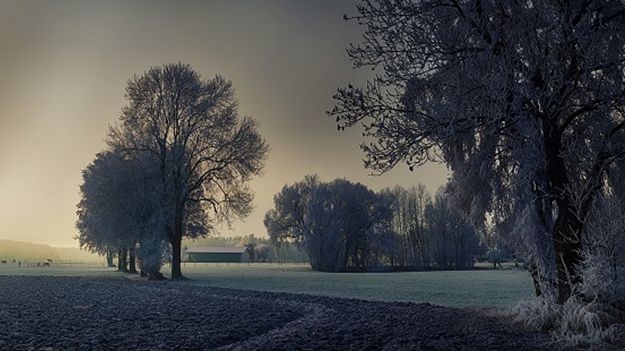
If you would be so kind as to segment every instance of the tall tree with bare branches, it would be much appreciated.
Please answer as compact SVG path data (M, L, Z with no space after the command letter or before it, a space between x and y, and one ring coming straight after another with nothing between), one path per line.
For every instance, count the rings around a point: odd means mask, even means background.
M258 132L258 122L250 117L240 117L234 91L230 82L219 76L209 79L202 79L199 74L188 65L178 63L153 67L143 74L130 79L126 91L127 104L123 110L118 124L109 130L109 143L112 148L123 151L130 156L142 155L153 158L158 166L159 191L161 204L167 215L162 228L172 247L172 279L184 278L181 271L181 241L183 236L198 236L207 234L200 226L195 226L194 216L188 216L191 207L197 207L209 214L212 222L246 216L251 211L253 195L247 184L252 177L261 173L268 150L268 146Z

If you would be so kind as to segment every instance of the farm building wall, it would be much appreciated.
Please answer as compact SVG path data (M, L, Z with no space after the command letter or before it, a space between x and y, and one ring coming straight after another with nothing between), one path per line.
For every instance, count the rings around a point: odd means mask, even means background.
M249 261L248 254L246 253L188 253L188 262L207 262L226 263L247 262Z

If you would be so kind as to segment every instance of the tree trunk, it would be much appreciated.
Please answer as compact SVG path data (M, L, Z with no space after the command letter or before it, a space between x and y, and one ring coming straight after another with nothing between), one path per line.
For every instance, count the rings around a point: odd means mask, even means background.
M180 212L176 217L172 234L170 237L170 242L172 246L171 278L173 280L181 279L185 279L181 271L181 246L183 227L183 216Z
M557 216L551 233L556 266L557 286L557 303L562 304L572 296L576 286L580 283L582 278L578 268L582 261L581 254L582 245L581 241L582 221L584 217L583 209L576 209L570 193L572 190L565 163L561 152L562 146L562 135L558 128L546 119L543 123L543 131L545 139L546 171L551 190L551 194L557 205Z
M120 249L119 248L118 253L118 271L124 271L123 266L124 268L123 257L122 250Z
M148 277L148 274L146 269L145 268L144 262L142 256L142 251L140 250L136 252L136 259L139 266L139 270L141 278L142 277ZM139 243L139 248L141 245L141 243Z
M131 247L129 250L129 273L137 273L136 266L135 247Z
M581 249L582 251L581 233L583 224L570 206L563 206L566 208L559 208L559 212L554 226L553 235L552 233L556 262L556 266L558 286L558 294L557 299L558 303L562 304L572 296L575 292L576 287L580 285L582 281L582 277L579 269L582 262Z
M128 264L127 251L125 248L120 251L121 253L121 271L126 273L127 271L128 273Z
M147 276L149 281L156 281L165 280L165 278L158 268L154 267L150 268L149 267L146 273Z
M538 266L536 264L533 260L530 260L529 266L528 269L533 281L534 288L536 297L540 297L542 294L542 290L540 286L540 279L538 270Z
M109 268L114 267L115 267L115 265L113 261L113 254L112 250L107 250L106 256L107 260L107 265Z

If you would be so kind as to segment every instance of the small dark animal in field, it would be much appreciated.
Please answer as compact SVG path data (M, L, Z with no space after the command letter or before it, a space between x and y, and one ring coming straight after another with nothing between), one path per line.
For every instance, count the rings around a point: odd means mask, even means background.
M37 262L37 266L39 267L41 265L40 262Z
M52 266L50 264L50 262L44 262L43 265L45 268L47 266L48 267Z
M16 260L14 259L11 261L14 263L16 263Z
M46 260L48 263L53 263L53 260L49 258Z
M2 260L1 263L6 265L7 263L7 261L6 260Z

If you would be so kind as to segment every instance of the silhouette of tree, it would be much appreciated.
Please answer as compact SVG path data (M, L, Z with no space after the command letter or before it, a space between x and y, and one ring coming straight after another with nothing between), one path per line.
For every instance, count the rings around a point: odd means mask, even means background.
M153 196L153 188L156 184L149 178L149 170L137 160L124 158L121 154L111 151L105 151L96 155L95 159L83 172L83 183L80 188L81 192L81 199L78 205L78 220L76 225L79 231L78 238L81 246L91 251L109 255L114 251L118 252L119 270L135 272L135 250L138 243L158 232L154 223L158 221L159 211L158 204ZM156 272L160 266L159 262Z
M313 269L321 271L365 271L378 263L378 249L376 245L379 236L386 234L390 217L390 204L383 201L372 191L363 185L340 179L327 183L320 182L316 176L307 176L303 181L284 187L281 192L274 197L275 208L267 212L264 223L273 242L288 241L299 243L306 249Z
M210 214L213 221L245 216L250 213L253 194L246 184L252 177L261 173L268 148L258 132L258 123L250 117L239 118L237 104L231 83L219 76L204 81L190 66L178 63L153 67L140 76L134 76L128 83L126 90L127 105L123 110L118 125L110 128L108 143L113 149L120 150L131 157L149 157L156 163L160 206L165 212L163 228L172 250L172 279L183 278L180 266L181 258L181 241L183 236L195 237L205 235L207 227L203 226L202 214ZM189 211L193 206L200 211Z

